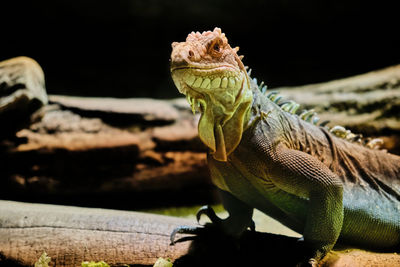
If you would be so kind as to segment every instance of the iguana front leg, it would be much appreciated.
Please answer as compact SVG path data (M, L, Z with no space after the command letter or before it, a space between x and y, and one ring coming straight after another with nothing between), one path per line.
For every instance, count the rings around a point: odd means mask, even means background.
M319 261L335 244L340 234L343 221L343 186L341 180L329 168L316 158L306 153L284 147L285 146L281 145L276 148L272 154L272 169L267 171L271 174L270 178L277 187L289 193L299 197L308 199L308 212L303 233L303 237L306 245L313 250L312 256Z
M205 215L210 218L211 224L206 224L205 227L211 227L216 228L225 234L232 237L236 239L240 237L244 231L248 228L255 231L255 225L252 219L253 212L253 208L244 203L236 198L228 192L219 189L224 208L226 209L229 215L226 219L222 219L217 216L214 211L210 206L204 206L197 212L196 217L199 222L201 215ZM199 234L200 232L199 227L190 227L182 226L175 229L170 236L172 245L175 241L175 236L177 233L190 234Z
M230 236L237 237L241 236L242 233L249 228L252 230L255 230L255 225L252 219L253 212L253 208L249 206L245 203L239 200L230 193L223 190L219 190L221 197L223 206L229 215L226 219L222 220L221 230L226 234Z

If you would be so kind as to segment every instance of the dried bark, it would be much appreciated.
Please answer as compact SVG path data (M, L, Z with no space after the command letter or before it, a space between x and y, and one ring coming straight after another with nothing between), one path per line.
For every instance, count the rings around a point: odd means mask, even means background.
M180 101L164 101L147 99L143 101L136 99L108 99L103 103L99 98L86 98L59 96L50 96L51 105L47 106L42 120L18 132L17 136L22 141L18 143L3 143L3 149L0 153L0 157L5 167L0 170L0 192L7 197L13 199L24 199L30 201L36 195L73 199L80 199L92 195L93 199L107 196L118 202L116 195L120 198L133 197L131 203L120 203L125 208L134 209L171 203L184 203L188 200L180 197L178 192L183 191L197 203L204 193L210 198L212 194L206 192L211 187L205 162L205 150L198 138L196 124L199 117L193 117L188 107L182 109ZM66 202L79 205L79 202Z
M197 237L177 236L179 242L173 246L169 245L169 235L174 228L180 225L187 225L196 226L193 222L186 219L134 212L47 205L22 203L7 201L0 201L0 266L32 266L45 251L51 258L50 266L80 266L82 261L104 261L113 266L119 266L126 264L133 266L152 266L159 257L171 259L176 267L183 266L263 266L267 263L272 266L293 266L304 258L304 251L296 238L257 232L248 232L237 242L222 236L217 232L211 229L200 233ZM400 262L400 256L394 253L374 253L356 249L342 248L329 254L323 262L323 266L398 266Z
M193 222L183 219L143 213L108 210L46 205L40 204L32 204L4 201L0 201L0 251L5 259L17 261L24 266L32 266L45 251L52 259L53 266L80 266L82 261L105 261L111 265L122 264L135 264L152 265L160 257L175 259L185 254L190 243L180 243L175 246L170 246L169 235L175 227L181 224L193 225Z

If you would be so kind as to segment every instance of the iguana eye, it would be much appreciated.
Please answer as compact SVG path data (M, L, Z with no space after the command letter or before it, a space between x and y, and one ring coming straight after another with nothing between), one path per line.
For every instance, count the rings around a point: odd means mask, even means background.
M220 38L216 38L211 44L209 49L211 54L214 56L221 56L221 51L223 47L223 42Z

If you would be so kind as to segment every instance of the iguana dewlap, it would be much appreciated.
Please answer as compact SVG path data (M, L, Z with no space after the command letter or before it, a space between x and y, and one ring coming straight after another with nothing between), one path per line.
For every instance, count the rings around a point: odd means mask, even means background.
M218 27L212 31L189 34L185 42L174 42L171 57L171 71L174 82L180 92L185 94L193 109L202 112L198 127L200 138L209 149L208 162L213 182L222 192L224 206L231 215L221 223L222 230L231 235L239 235L252 225L252 212L255 208L276 219L290 228L302 234L305 242L314 252L312 256L318 259L324 256L338 241L360 246L398 249L400 240L400 157L383 151L371 149L335 136L324 127L318 126L303 120L298 115L286 111L259 91L259 87L249 76L237 52L239 48L231 48L225 36Z

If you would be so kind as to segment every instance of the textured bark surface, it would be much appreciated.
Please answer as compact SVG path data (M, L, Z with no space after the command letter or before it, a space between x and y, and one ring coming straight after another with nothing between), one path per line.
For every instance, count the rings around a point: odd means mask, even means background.
M53 266L80 266L82 261L105 261L110 264L135 264L152 265L160 257L175 259L186 253L190 243L180 243L174 246L170 246L169 235L175 227L183 223L189 225L194 223L187 220L157 215L133 212L46 205L40 204L32 204L4 201L0 201L0 251L6 259L17 261L26 266L32 266L45 251L52 259Z
M0 157L5 167L0 170L0 191L5 198L33 201L37 198L51 198L49 202L79 204L87 199L96 206L95 199L103 199L102 206L111 207L118 201L123 209L132 209L180 203L202 202L206 199L212 197L206 164L204 148L197 136L197 124L198 116L193 116L188 105L181 100L164 101L148 99L109 99L95 98L85 98L61 96L50 96L50 104L46 107L42 120L17 133L17 141L3 143L0 152ZM186 192L183 198L180 192ZM113 201L105 201L109 197ZM132 201L125 201L126 197Z
M25 203L6 201L0 201L0 266L32 266L45 251L51 258L50 266L80 266L82 261L104 261L113 266L119 266L124 264L152 266L159 257L171 259L176 266L264 266L267 261L271 266L293 266L301 260L304 253L296 238L257 232L247 232L241 240L236 242L226 238L211 230L202 232L200 236L188 239L188 236L177 235L179 242L173 246L169 245L169 235L176 226L183 225L195 226L194 222L186 219L134 212ZM400 256L393 253L374 253L353 249L342 249L329 254L323 262L325 266L398 266L400 262Z

